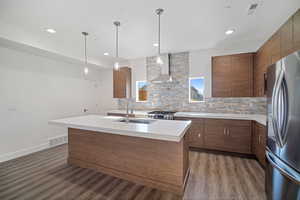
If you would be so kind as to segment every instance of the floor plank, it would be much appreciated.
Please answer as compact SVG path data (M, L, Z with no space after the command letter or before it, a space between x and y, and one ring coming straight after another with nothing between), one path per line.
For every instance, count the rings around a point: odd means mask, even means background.
M241 200L265 200L264 187L264 172L256 160L212 153L202 152L190 151L190 164L191 170L185 193L183 197L178 196L171 193L147 187L123 180L90 170L68 165L66 161L67 157L68 149L67 145L62 145L57 147L36 153L6 162L0 163L0 200L40 200L44 199L57 200L67 200L76 199L83 200L87 199L100 200L178 200L182 199L189 200L230 200L234 199Z

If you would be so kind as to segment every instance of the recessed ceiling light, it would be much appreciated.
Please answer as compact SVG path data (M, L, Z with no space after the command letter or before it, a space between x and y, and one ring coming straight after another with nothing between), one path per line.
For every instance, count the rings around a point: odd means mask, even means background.
M51 34L56 33L56 30L49 28L45 30L49 33L53 33Z
M153 45L154 47L158 47L158 43L154 43Z
M235 29L229 29L224 33L227 35L233 34L235 31Z
M107 56L110 54L106 52L105 51L104 55Z

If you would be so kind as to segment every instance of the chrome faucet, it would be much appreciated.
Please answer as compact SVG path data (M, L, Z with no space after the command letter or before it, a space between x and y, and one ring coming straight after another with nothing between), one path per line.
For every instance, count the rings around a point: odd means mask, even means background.
M131 99L130 98L126 98L126 121L128 124L129 120L129 105L131 101ZM133 114L133 112L132 103L131 106L130 113Z

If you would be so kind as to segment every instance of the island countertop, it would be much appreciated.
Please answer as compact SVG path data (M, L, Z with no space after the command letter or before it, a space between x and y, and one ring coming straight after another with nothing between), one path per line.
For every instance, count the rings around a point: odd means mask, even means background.
M49 121L49 124L60 125L65 127L85 130L115 134L128 136L139 137L161 140L179 142L185 134L191 124L191 121L164 120L153 120L153 122L149 124L127 123L123 122L119 122L123 117L108 116L94 115L85 115L83 116L73 117L54 120Z

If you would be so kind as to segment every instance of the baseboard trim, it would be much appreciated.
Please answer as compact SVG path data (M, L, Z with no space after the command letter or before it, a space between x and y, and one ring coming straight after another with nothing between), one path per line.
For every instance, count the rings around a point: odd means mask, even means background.
M49 143L44 143L30 148L22 149L18 151L8 153L1 155L0 156L0 163L3 162L14 159L20 157L36 152L46 149L50 147Z
M14 159L24 156L40 151L47 149L64 144L66 144L66 142L54 146L50 146L49 142L47 142L33 147L24 149L17 151L8 153L1 155L0 156L0 163Z

